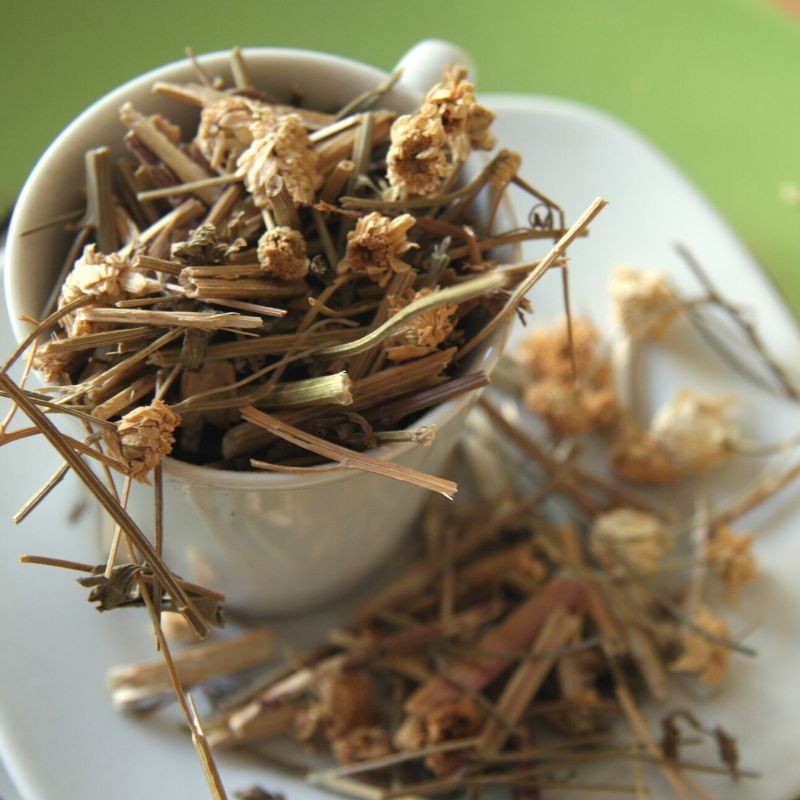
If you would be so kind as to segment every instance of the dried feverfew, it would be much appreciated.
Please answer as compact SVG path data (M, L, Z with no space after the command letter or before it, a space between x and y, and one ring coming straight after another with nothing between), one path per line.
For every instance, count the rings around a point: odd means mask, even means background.
M251 130L253 140L249 147L237 158L237 167L244 180L245 185L257 206L263 208L271 208L271 201L269 189L277 175L281 178L295 204L306 205L313 203L315 193L322 181L318 169L319 157L311 146L305 127L299 115L289 114L278 116L269 108L263 107L255 112Z
M376 690L373 678L365 671L345 671L325 677L319 685L320 704L327 736L333 740L357 728L370 725L374 720L376 712Z
M435 351L454 330L458 306L454 304L448 304L425 310L408 319L400 330L387 341L387 357L392 361L401 362L427 355ZM388 296L390 317L412 302L428 297L435 293L436 289L423 289L417 292L410 289L402 296Z
M669 450L676 465L681 471L704 472L722 463L731 455L733 443L739 438L737 426L728 414L737 401L729 396L705 395L690 389L685 389L678 392L673 400L664 406L656 413L650 428L652 435Z
M453 166L448 159L445 148L448 140L442 121L438 116L416 114L401 116L393 124L391 130L391 144L387 156L387 178L391 186L404 198L417 195L424 196L433 194L440 188L442 180L450 176L453 170Z
M104 440L112 454L123 461L128 475L137 481L148 483L148 473L160 464L164 457L171 452L175 441L173 432L180 424L182 418L161 400L155 400L152 404L136 408L124 415L116 424L116 430L105 433Z
M521 362L534 377L558 379L565 382L573 380L573 371L567 322L564 318L550 327L540 327L534 330L520 343L519 356ZM596 328L587 321L579 318L572 320L572 343L574 355L575 367L579 376L590 372L594 385L604 385L610 381L611 374L610 365L606 360L597 365L600 336Z
M572 383L547 378L535 382L527 387L523 395L523 401L529 409L543 418L553 433L560 435L578 435L593 429L609 426L615 419L618 411L616 394L612 388L606 387L596 390L575 387Z
M593 522L589 537L591 550L600 563L612 574L626 575L626 560L641 573L648 575L656 572L665 553L669 548L670 542L665 529L660 520L653 514L630 508L620 508L598 515Z
M171 259L187 266L193 266L216 265L224 263L227 257L238 249L242 243L238 240L231 244L220 239L215 224L206 223L191 231L188 239L173 243L170 249L170 255Z
M391 753L393 749L390 738L386 730L377 726L361 726L353 729L339 737L334 739L331 744L334 757L339 763L348 764L382 757Z
M230 95L221 97L205 105L201 113L200 122L195 138L195 142L203 155L214 169L234 169L239 156L250 146L253 140L253 134L250 127L254 120L254 112L258 106L254 101L240 96Z
M304 277L308 273L309 265L305 239L301 233L287 226L277 226L266 231L258 241L257 252L259 263L264 271L270 275L282 280L290 280Z
M475 100L475 86L466 79L467 70L455 64L447 70L442 81L436 85L427 93L421 109L421 114L438 116L441 121L456 159L461 160L466 158L472 148L491 149L496 142L489 132L489 128L494 118L494 114Z
M716 642L696 630L688 629L683 639L681 655L668 666L671 671L696 673L698 681L715 686L721 682L727 671L730 658L730 649L724 644ZM693 624L716 637L729 639L729 630L727 624L720 618L715 616L707 606L701 606L692 618Z
M610 290L615 317L630 337L635 340L654 339L661 340L665 338L671 326L680 312L679 299L663 274L640 271L626 266L621 266L616 269L610 285Z
M158 282L132 269L128 261L115 253L107 255L98 251L95 244L86 245L80 258L75 262L62 287L59 299L59 308L84 297L92 297L92 304L101 305L112 305L119 300L132 296L139 296L161 288ZM96 332L101 328L97 323L81 319L78 313L71 313L62 318L61 323L71 337Z
M665 485L675 482L680 476L680 472L669 449L648 431L644 431L633 425L628 424L623 426L617 435L610 449L611 467L618 476L632 482L653 485Z
M343 274L351 271L364 274L381 286L386 286L393 275L407 271L412 267L398 256L417 246L407 239L408 232L415 224L414 216L406 213L394 218L386 217L375 211L359 219L354 230L348 233L345 258L338 264L338 273Z
M728 525L721 524L714 527L710 533L706 547L706 558L722 584L725 601L732 605L737 605L741 588L756 577L758 564L757 560L751 549L753 534L749 533L735 534Z
M467 695L461 695L457 701L439 705L424 715L421 721L421 746L429 746L466 738L473 736L478 732L481 722L481 715L475 701ZM465 758L465 751L432 753L425 758L425 764L436 775L450 774L462 764Z
M87 357L86 353L79 351L62 351L48 352L45 348L36 352L33 361L33 368L42 373L45 381L49 382L56 381L63 376L67 376L84 363Z

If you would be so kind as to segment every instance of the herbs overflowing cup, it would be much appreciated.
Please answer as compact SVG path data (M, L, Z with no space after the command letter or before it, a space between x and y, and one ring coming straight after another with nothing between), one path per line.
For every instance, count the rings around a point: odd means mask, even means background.
M498 347L514 314L526 310L525 293L552 267L565 267L564 253L605 205L599 199L568 229L560 207L521 178L519 155L500 148L477 165L472 150L493 151L492 113L477 102L464 70L453 66L424 97L418 109L402 116L380 107L397 74L338 108L305 108L300 97L280 103L252 83L242 53L234 51L231 62L235 85L228 88L198 65L196 83L157 82L152 90L179 108L197 108L196 126L179 128L166 113L149 115L129 101L117 108L127 156L113 161L108 146L85 152L85 208L39 221L16 238L34 237L65 223L75 236L48 302L0 373L0 389L15 404L3 425L3 444L32 435L44 435L65 462L14 518L26 518L71 469L114 521L114 536L104 562L96 566L33 555L23 560L79 570L99 610L143 604L149 612L167 668L215 796L224 794L191 698L184 691L159 622L162 611L176 611L201 637L221 622L219 592L178 576L164 563L163 459L169 455L197 467L306 473L336 469L364 470L451 497L458 487L452 481L379 458L368 451L385 442L431 443L438 431L416 423L422 413L488 384L477 355L490 345ZM143 529L126 509L133 482L154 484L154 522ZM501 208L511 186L530 196L533 207L526 226L510 229ZM553 241L542 260L508 264L510 246L536 239ZM12 433L6 429L19 409L32 425ZM36 392L25 387L33 369L49 384ZM15 383L7 372L24 355L24 377ZM66 416L76 425L61 431L53 421Z

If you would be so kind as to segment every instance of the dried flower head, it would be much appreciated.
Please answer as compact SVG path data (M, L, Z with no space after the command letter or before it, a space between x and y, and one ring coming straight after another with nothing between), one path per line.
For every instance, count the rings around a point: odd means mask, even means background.
M618 476L628 481L650 485L665 485L675 482L680 474L671 452L664 444L649 432L630 424L623 427L617 436L610 450L611 467Z
M41 373L47 382L55 382L63 376L68 376L86 361L88 354L84 351L48 351L45 346L36 351L33 361L33 368Z
M699 681L711 685L719 684L727 672L730 654L729 647L714 641L694 630L688 629L682 643L682 652L678 659L671 663L669 667L671 671L696 673ZM693 624L715 636L725 639L729 638L729 630L725 621L717 617L706 607L702 605L692 618Z
M128 261L115 253L108 255L98 252L95 244L90 244L85 247L80 258L75 262L62 287L59 299L59 308L83 297L93 297L93 305L110 305L129 296L138 296L161 287L157 282L132 269ZM97 323L81 319L78 314L72 313L62 318L61 323L70 336L86 335L102 329Z
M236 251L241 245L241 240L237 240L232 244L219 239L215 224L206 223L191 231L188 240L172 243L170 250L170 258L187 266L218 265L224 263L229 254Z
M326 732L329 738L336 739L356 728L370 725L374 721L376 712L376 689L372 677L365 671L346 671L327 676L319 684L319 693Z
M471 148L491 149L494 145L494 138L489 134L488 129L494 119L494 114L475 100L475 86L466 79L467 70L454 64L446 71L442 81L436 84L426 95L421 110L422 115L437 116L441 121L456 159L463 160L468 156Z
M626 575L625 562L629 562L640 572L646 575L654 573L658 570L662 557L669 548L670 542L665 529L660 521L655 515L630 508L620 508L598 515L593 521L589 536L591 550L600 563L612 573Z
M134 479L148 484L148 473L160 464L164 457L171 452L175 441L173 432L180 424L182 418L161 400L155 400L152 404L135 408L123 416L116 424L116 430L106 432L104 439L111 453L125 463L127 474Z
M474 700L467 695L462 695L458 701L437 706L426 714L423 719L423 747L465 738L475 735L479 729L481 722L481 717ZM462 764L466 756L465 750L430 754L425 759L426 766L437 775L445 775L453 772Z
M278 226L265 232L259 240L257 252L259 263L265 272L281 280L290 280L303 277L308 273L309 265L305 240L300 232L286 226Z
M313 202L315 193L321 182L321 176L318 170L318 156L311 146L301 118L296 114L277 116L271 109L264 107L256 110L251 128L253 140L249 147L241 153L237 161L238 172L243 176L246 188L252 194L256 205L262 208L271 208L270 189L274 178L280 175L294 203L307 206Z
M408 319L400 330L387 341L387 357L393 361L400 362L420 357L434 352L439 346L453 332L458 308L457 304L447 304L425 310ZM432 289L425 288L415 293L412 289L407 290L403 296L388 296L388 300L390 317L412 302L433 295L439 287Z
M551 327L542 327L535 329L521 342L519 352L520 361L535 378L550 378L568 382L573 380L572 360L570 353L567 319L562 319ZM592 382L596 385L603 385L609 382L611 376L610 365L606 362L596 365L600 336L596 328L587 321L579 318L572 321L572 341L576 369L579 377L591 372Z
M741 587L756 578L758 561L751 551L753 534L749 533L736 535L729 526L724 524L715 526L710 533L706 548L706 558L723 585L725 601L732 605L737 605Z
M679 313L679 300L663 274L642 271L624 266L616 268L610 287L615 317L630 337L635 340L654 339L663 340Z
M676 465L681 471L704 472L724 462L731 454L731 445L738 439L738 428L729 416L729 411L736 402L734 397L726 396L703 395L688 388L678 392L674 399L657 412L651 426L651 433L669 450Z
M333 755L339 763L347 764L382 757L388 755L392 752L391 740L387 732L382 728L375 726L360 726L333 740L332 745Z
M473 149L490 150L495 146L497 140L495 136L491 133L490 128L495 119L495 114L488 108L478 103L476 103L472 108L467 122L466 133Z
M391 127L391 145L387 155L387 177L390 184L403 198L416 195L424 196L433 194L439 189L443 179L449 177L453 170L446 153L447 136L441 120L438 116L417 114L398 117Z
M257 105L252 99L231 95L222 97L206 105L202 110L195 142L203 155L214 169L233 169L240 154L251 145L253 138L251 127Z
M618 408L615 390L608 386L597 390L575 387L572 383L550 378L537 381L526 388L523 399L526 406L544 419L554 434L561 435L578 435L593 429L605 427L612 423L616 417Z
M348 234L346 256L337 267L340 274L351 271L363 273L383 287L387 285L392 275L408 271L411 266L397 257L417 245L407 240L407 233L416 222L411 214L403 214L394 218L385 217L377 212L373 212L357 220L355 229Z

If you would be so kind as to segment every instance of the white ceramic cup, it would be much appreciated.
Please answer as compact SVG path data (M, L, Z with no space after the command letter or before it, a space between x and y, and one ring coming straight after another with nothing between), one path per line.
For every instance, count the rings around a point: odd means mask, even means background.
M227 471L196 466L167 457L164 462L164 557L173 572L226 593L229 606L254 614L284 614L307 609L340 595L373 573L396 551L427 498L427 492L386 478L351 470L306 475ZM146 113L161 112L190 131L196 123L198 111L151 93L151 86L158 80L182 82L196 79L191 65L184 60L149 72L116 89L86 110L62 132L41 158L21 192L10 227L6 249L5 292L15 336L20 340L29 330L19 315L38 318L69 243L58 227L24 238L19 232L38 223L80 207L84 152L92 147L109 146L114 157L123 154L118 109L127 100ZM243 51L254 84L280 99L287 99L296 87L303 87L305 104L310 108L335 109L388 77L378 69L337 56L298 50L261 48ZM463 419L477 392L448 401L425 414L416 425L435 425L437 433L431 446L399 442L376 450L375 455L434 474L440 474L463 429ZM401 59L404 75L380 105L404 113L413 110L449 64L470 65L463 51L446 42L431 40L420 42ZM152 530L153 489L135 483L127 508L144 530ZM490 372L499 356L506 333L501 330L475 355L467 369ZM211 74L220 74L230 83L229 53L201 56L201 63Z

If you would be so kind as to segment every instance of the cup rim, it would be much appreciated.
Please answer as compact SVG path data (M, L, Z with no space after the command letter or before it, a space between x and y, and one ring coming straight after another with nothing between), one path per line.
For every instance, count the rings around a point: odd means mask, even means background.
M66 143L95 117L117 112L119 105L127 99L130 93L156 81L174 79L192 69L190 59L180 59L152 69L130 79L96 100L69 123L55 138L40 157L22 187L10 223L5 243L4 266L4 287L7 309L15 338L20 342L30 329L13 311L12 304L16 295L8 265L14 262L15 244L20 241L20 233L32 223L27 219L32 197L41 190L39 186L45 174L57 160L59 152ZM363 471L344 467L323 473L285 473L262 471L236 471L198 465L168 456L163 459L164 473L169 478L197 486L253 491L268 489L291 489L356 478ZM244 56L257 59L288 59L306 63L316 61L335 67L356 70L376 83L389 75L384 70L340 55L299 48L269 47L247 47L242 49ZM453 398L425 411L414 426L431 425L441 428L474 401L482 390L478 389ZM490 374L500 356L511 326L510 321L498 328L479 349L474 369ZM365 451L369 455L394 462L413 449L424 445L410 441L387 444ZM198 61L204 66L217 70L228 67L231 52L222 50L198 55ZM400 83L395 89L414 100L416 92ZM513 209L506 199L507 211L513 217Z

